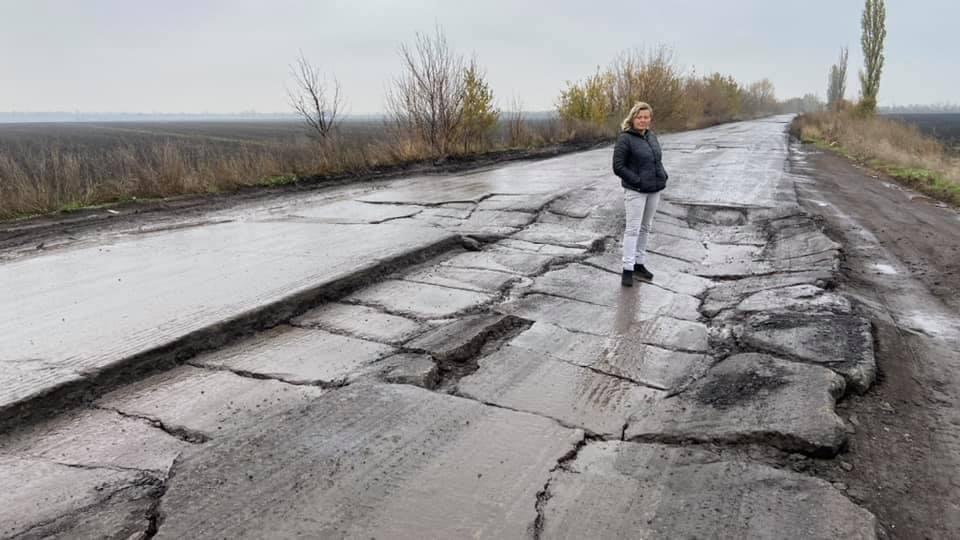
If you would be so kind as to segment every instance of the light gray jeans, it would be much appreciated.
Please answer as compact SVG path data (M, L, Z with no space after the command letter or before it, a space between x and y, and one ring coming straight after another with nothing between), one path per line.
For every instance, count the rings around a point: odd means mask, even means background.
M624 188L624 197L626 221L623 239L623 269L632 271L635 264L643 264L645 259L647 242L652 229L652 224L660 198L660 192L652 193L642 193Z

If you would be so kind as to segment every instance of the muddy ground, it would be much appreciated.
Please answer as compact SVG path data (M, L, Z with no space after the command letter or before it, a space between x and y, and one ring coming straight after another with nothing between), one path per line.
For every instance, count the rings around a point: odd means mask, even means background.
M822 475L848 486L847 494L873 512L891 538L956 538L960 531L960 365L960 227L960 213L930 199L858 167L842 157L805 147L794 149L793 162L796 172L814 180L797 182L798 198L806 210L820 219L828 235L845 246L838 289L856 297L873 322L876 358L880 374L878 383L867 395L851 397L840 404L842 415L854 426L849 451L841 462L823 466Z

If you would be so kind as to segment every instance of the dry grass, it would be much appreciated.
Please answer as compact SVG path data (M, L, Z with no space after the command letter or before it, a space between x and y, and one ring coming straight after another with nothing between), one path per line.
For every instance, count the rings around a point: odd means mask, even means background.
M914 126L876 115L862 116L851 111L810 113L796 117L791 129L793 134L802 140L832 150L904 182L928 195L955 205L960 205L960 158L948 152L937 139L923 134Z
M411 163L438 157L422 139L367 126L320 144L303 137L263 141L226 140L216 137L121 136L110 140L88 139L83 135L67 137L15 138L0 140L0 220L125 201L164 198L188 194L216 193L253 185L277 185L296 181L302 177L331 176L353 173L361 174L372 169ZM534 148L552 144L610 137L591 126L566 126L555 120L523 121L515 131L501 125L499 132L479 153L510 148Z
M129 199L159 198L188 193L208 193L261 182L272 175L292 173L293 162L285 167L285 152L260 145L244 145L225 147L217 145L164 141L146 144L120 144L95 150L73 148L56 144L46 147L35 146L0 150L0 219L26 214L33 214Z

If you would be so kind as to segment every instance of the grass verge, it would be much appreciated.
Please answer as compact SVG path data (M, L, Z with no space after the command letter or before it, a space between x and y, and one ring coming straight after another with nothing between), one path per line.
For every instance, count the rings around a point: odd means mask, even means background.
M914 126L878 116L861 116L849 111L802 114L796 117L791 126L791 133L803 142L845 157L875 172L884 174L926 195L960 208L960 158L949 153L937 139L920 133Z

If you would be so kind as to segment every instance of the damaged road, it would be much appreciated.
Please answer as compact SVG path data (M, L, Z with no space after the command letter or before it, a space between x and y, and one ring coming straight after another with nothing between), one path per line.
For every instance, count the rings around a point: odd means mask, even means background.
M657 278L627 290L619 286L622 191L609 172L609 148L449 177L400 179L374 190L344 186L322 196L275 201L271 208L216 209L207 225L150 232L118 231L41 254L11 254L0 273L17 285L1 292L3 303L24 307L0 323L1 474L27 487L0 496L0 535L7 537L232 537L413 538L436 537L535 538L720 536L779 537L786 531L808 538L872 538L885 533L871 512L849 498L842 486L790 465L803 460L829 462L848 448L850 429L836 411L838 399L869 392L877 377L869 321L835 290L841 249L798 204L792 175L787 172L786 117L778 117L662 137L672 181L658 215L648 264ZM63 488L55 499L44 494L53 484Z

